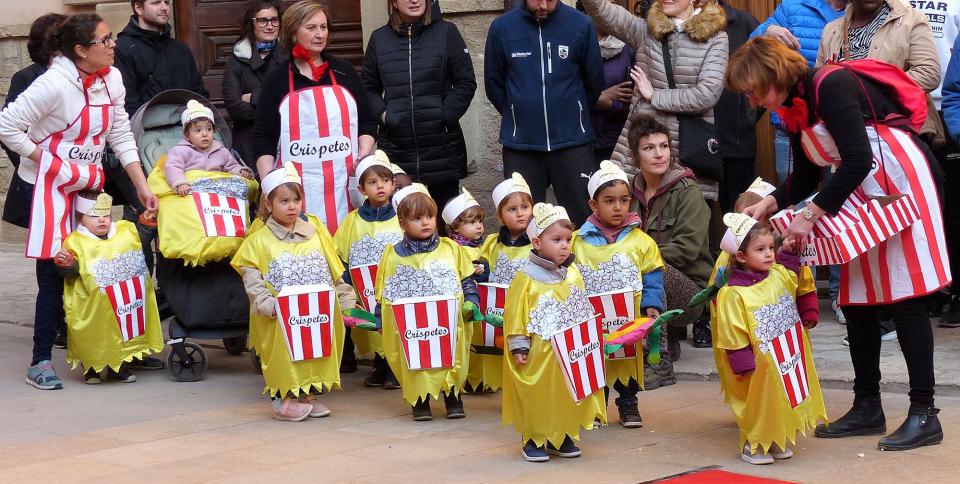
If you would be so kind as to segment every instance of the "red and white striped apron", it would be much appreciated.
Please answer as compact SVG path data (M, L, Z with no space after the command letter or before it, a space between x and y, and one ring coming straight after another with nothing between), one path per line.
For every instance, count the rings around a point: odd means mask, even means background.
M279 106L281 128L277 160L277 168L287 161L292 161L303 179L305 211L318 217L326 224L331 233L335 233L339 224L352 209L349 192L349 178L353 173L358 153L358 113L356 100L348 90L338 85L333 70L328 70L332 85L318 86L297 90L293 89L293 71L291 66L289 77L289 92Z
M52 259L61 248L62 241L75 227L73 199L76 192L82 190L101 190L105 182L102 164L102 159L105 146L105 135L110 128L114 117L112 104L91 105L88 94L84 90L85 106L77 117L66 129L51 134L37 144L41 154L31 207L30 222L26 248L26 257L38 259ZM111 98L107 90L107 99Z
M914 198L921 217L914 224L871 249L842 267L839 300L840 305L866 305L887 304L932 293L952 282L946 245L941 207L928 162L923 152L906 131L881 124L867 124L866 129L874 157L871 171L854 193L857 198L876 198L894 195L909 194ZM840 157L833 139L821 121L801 132L801 144L809 159L819 166L839 165Z

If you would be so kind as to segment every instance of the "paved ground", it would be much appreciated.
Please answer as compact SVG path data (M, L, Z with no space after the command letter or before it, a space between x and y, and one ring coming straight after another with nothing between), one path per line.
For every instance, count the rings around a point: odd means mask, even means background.
M330 418L294 423L272 421L268 401L257 396L263 384L245 356L231 356L214 344L208 348L210 366L206 379L196 383L174 383L166 371L138 373L138 383L84 386L79 371L67 372L63 350L54 350L54 361L67 386L63 391L39 392L23 383L25 361L29 358L34 289L32 265L22 258L22 247L6 225L0 232L0 263L4 277L0 293L0 482L155 482L258 482L291 477L323 482L449 482L590 480L596 482L641 482L707 466L719 466L730 471L803 482L913 482L921 475L928 482L955 482L960 463L960 359L960 331L936 330L939 404L947 438L944 444L905 453L882 453L876 449L876 437L830 440L801 438L795 459L764 467L749 466L737 458L735 423L711 376L713 363L709 351L685 347L678 368L685 380L673 386L640 395L645 428L627 431L616 424L616 410L612 407L611 426L584 434L583 458L528 465L519 458L519 442L512 430L499 426L499 395L466 397L466 420L413 423L397 392L363 388L360 382L367 369L344 377L344 391L328 395L327 402L334 412ZM814 333L815 356L825 387L829 416L837 417L849 407L851 369L841 339L844 330L827 316ZM884 343L883 369L888 390L884 398L890 431L903 419L908 402L903 391L906 375L896 342ZM442 417L442 405L434 405L436 415Z

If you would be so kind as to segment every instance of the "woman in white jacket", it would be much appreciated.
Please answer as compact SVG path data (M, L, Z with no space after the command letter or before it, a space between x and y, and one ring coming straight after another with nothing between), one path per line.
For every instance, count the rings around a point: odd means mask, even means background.
M54 371L50 359L57 309L62 306L63 281L56 272L53 258L60 249L62 240L73 229L74 219L73 199L77 191L86 189L101 190L105 180L101 162L105 144L109 144L118 156L134 184L141 202L151 211L156 211L157 199L147 186L124 104L125 93L120 72L111 67L114 61L114 41L108 25L96 14L73 15L48 32L47 49L60 54L53 58L50 68L0 113L0 141L22 157L17 174L25 182L34 186L20 200L10 201L30 213L26 256L37 260L38 292L36 306L33 357L27 372L27 383L44 390L62 388L62 383Z

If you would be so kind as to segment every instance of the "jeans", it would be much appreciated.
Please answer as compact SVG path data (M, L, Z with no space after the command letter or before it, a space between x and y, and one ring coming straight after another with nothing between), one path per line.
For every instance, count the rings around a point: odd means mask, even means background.
M64 281L57 271L53 260L36 260L36 276L38 288L36 303L33 343L32 366L43 360L50 360L52 356L52 349L57 323L64 320L63 296Z
M775 137L775 165L778 178L781 183L786 179L788 173L792 171L791 166L792 156L790 142L787 132L777 129Z
M933 334L924 298L920 297L880 306L844 306L843 310L847 320L847 328L849 343L849 350L855 372L854 387L855 396L859 399L880 395L880 358L881 346L879 316L879 311L888 311L897 328L898 339L907 367L909 378L909 398L912 405L932 406L934 402L934 388L935 382L933 360Z

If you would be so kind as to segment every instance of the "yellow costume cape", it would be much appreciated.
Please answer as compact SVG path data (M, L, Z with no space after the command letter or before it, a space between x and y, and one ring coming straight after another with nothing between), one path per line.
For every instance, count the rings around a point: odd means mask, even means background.
M576 264L582 275L587 291L590 295L632 288L634 292L635 317L642 317L642 276L651 271L665 268L657 244L645 233L639 229L629 229L630 233L620 241L602 246L594 246L575 235L572 251L576 256ZM607 384L611 386L618 381L627 386L631 378L635 379L642 389L644 385L643 350L637 347L638 357L631 359L607 360L606 366L607 376Z
M123 362L161 351L164 345L152 280L147 271L137 230L131 222L121 221L114 224L111 235L105 240L87 233L73 232L64 241L63 248L76 255L80 273L79 277L66 279L64 289L64 300L69 342L66 358L74 369L79 364L100 373L106 366L117 372ZM118 321L107 292L109 287L116 283L128 280L137 275L143 275L145 284L144 299L145 333L124 343Z
M395 244L402 239L403 234L396 216L386 221L371 222L365 221L359 214L357 209L348 214L339 226L333 240L342 261L346 261L349 268L379 263L386 246ZM362 355L376 353L383 357L382 338L380 332L356 330L351 332L351 338L356 346L358 353ZM358 306L363 295L358 293Z
M165 155L158 160L148 178L148 185L159 199L158 220L158 246L164 257L184 260L185 265L195 266L222 259L232 256L243 241L241 237L207 236L194 199L192 195L180 196L168 184L163 172L166 159ZM258 200L259 190L258 182L223 172L212 172L200 170L190 170L184 174L196 192L209 192L239 198L247 198L247 207Z
M471 248L465 249L478 251L479 256L471 254L472 260L482 260L487 261L489 268L489 283L509 285L517 273L521 270L527 259L531 246L509 247L498 241L498 234L490 234L485 238L484 242L479 249ZM475 389L482 385L496 391L502 388L503 376L502 356L482 354L471 352L467 382ZM482 332L478 330L473 333L471 344L484 346Z
M242 274L241 267L250 267L259 270L263 276L266 286L275 297L285 285L300 285L323 284L335 288L335 282L341 278L344 270L327 229L317 218L307 217L316 229L315 236L306 242L294 243L281 241L269 230L262 226L248 236L238 250L230 265ZM342 353L342 343L345 333L338 299L334 311L334 333L330 357L293 362L290 357L283 332L277 319L258 315L251 311L250 324L249 346L256 349L261 361L265 385L263 393L278 396L308 394L311 390L326 391L340 388L340 375L339 370Z
M517 274L508 290L504 321L504 335L507 340L513 335L527 335L532 341L525 366L519 366L507 349L503 359L504 383L502 405L502 425L513 424L523 441L533 440L538 447L548 442L559 448L567 435L579 441L581 428L591 430L597 417L605 425L607 418L603 392L599 391L576 403L566 385L560 364L556 359L550 341L527 329L535 310L539 313L549 306L557 307L550 314L558 318L571 315L575 311L564 311L564 307L572 303L571 299L581 298L580 305L588 305L580 272L571 265L563 282L555 284L545 284L532 279L524 271Z
M795 295L798 291L798 279L795 273L778 264L774 264L765 279L750 286L725 286L720 290L717 300L717 322L714 332L714 350L722 389L736 417L740 431L739 448L747 441L755 452L759 447L766 451L774 442L782 449L795 442L797 432L805 433L820 420L827 421L827 417L807 331L801 327L797 329L800 317L797 311ZM725 350L738 350L749 345L752 349L756 365L754 372L737 376L732 371ZM798 343L802 344L802 349L794 347ZM781 377L781 369L787 372Z
M465 324L461 313L458 318L456 347L453 367L448 369L410 370L406 361L391 303L399 298L456 295L460 309L464 304L461 281L474 273L474 267L466 251L452 240L441 237L437 248L431 252L402 257L396 254L393 245L385 249L377 276L376 293L381 306L382 322L382 338L384 355L401 385L404 400L412 406L420 399L439 398L441 392L448 391L459 394L465 382L468 368L469 342L473 331L472 324Z

